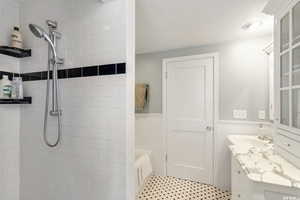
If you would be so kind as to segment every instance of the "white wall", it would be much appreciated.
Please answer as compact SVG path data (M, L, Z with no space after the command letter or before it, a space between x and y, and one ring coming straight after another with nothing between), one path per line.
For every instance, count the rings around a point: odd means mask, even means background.
M271 134L271 125L267 124L260 124L264 126L261 129L259 123L251 122L241 122L223 121L219 121L215 128L215 155L214 159L215 163L214 180L214 185L224 190L231 190L231 179L230 152L228 146L229 144L226 137L233 134L244 135L258 135L262 133L267 134ZM151 159L153 166L155 174L160 175L165 175L165 152L166 148L164 144L165 140L165 137L163 129L164 124L163 119L161 114L136 114L136 148L152 151L152 155Z
M15 200L19 200L19 137L20 107L17 105L0 105L0 156L1 160L0 165L0 199ZM14 26L19 24L19 8L18 4L11 0L0 0L0 45L10 45L10 37L13 27ZM0 71L19 72L19 63L18 59L3 55L0 55Z
M262 50L273 41L271 36L267 36L246 40L238 41L221 44L190 48L173 50L161 52L137 55L136 62L136 82L144 82L150 84L150 98L149 107L145 111L152 113L160 113L162 109L161 107L162 81L161 71L162 65L162 59L167 58L199 54L217 52L220 54L220 95L219 99L220 103L220 119L225 120L233 120L232 113L233 109L246 109L248 112L248 121L259 121L258 116L258 110L266 110L268 117L268 61L268 57Z
M151 152L151 160L153 168L154 173L157 175L164 175L165 169L164 160L165 162L165 149L163 133L163 125L162 114L155 114L151 113L153 114L136 114L135 132L135 136L136 148L139 149L150 150Z
M45 92L45 81L25 82L25 95L33 97L33 104L22 108L21 115L21 200L41 200L65 199L80 200L84 199L95 200L113 200L124 199L126 191L126 75L113 75L60 80L63 112L63 134L61 146L56 149L50 149L46 147L42 139ZM33 57L22 60L21 65L21 72L46 71L47 55L47 44L42 40L35 38L27 28L29 23L34 23L45 27L45 19L53 19L59 21L59 30L63 35L63 39L59 41L59 56L64 57L66 62L64 68L77 67L110 63L124 62L126 53L125 16L125 1L121 0L108 1L105 5L96 0L50 0L26 0L21 7L21 23L26 47L32 48ZM54 140L56 130L56 122L52 119L49 123L48 136Z
M166 58L199 54L215 52L219 52L220 58L219 100L220 102L219 118L223 121L218 121L215 128L215 185L220 188L226 190L230 190L230 154L226 137L232 134L252 134L256 135L261 133L262 129L259 128L259 123L265 122L258 119L258 110L265 109L268 117L269 103L268 56L262 51L272 40L272 36L267 36L248 40L231 42L223 44L183 49L173 50L165 52L161 52L137 55L136 62L136 81L150 83L150 101L149 106L146 110L150 114L136 114L136 147L152 151L152 160L155 173L163 176L165 167L165 153L163 123L161 114L152 114L155 113L160 113L162 109L161 105L162 81L161 71L162 67L162 60ZM243 122L233 121L232 112L233 109L245 109L249 112L247 121L258 121L256 122ZM270 124L263 127L270 131Z

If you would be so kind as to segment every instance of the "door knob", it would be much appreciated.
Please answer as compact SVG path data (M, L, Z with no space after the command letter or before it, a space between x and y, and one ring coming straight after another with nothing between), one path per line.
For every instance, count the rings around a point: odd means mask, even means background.
M213 129L213 127L209 126L207 126L206 129L208 131L212 131Z

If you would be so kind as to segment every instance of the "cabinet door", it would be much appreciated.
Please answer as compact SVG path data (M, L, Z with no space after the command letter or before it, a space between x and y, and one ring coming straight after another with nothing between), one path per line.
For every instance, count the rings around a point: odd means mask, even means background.
M293 89L292 98L293 98L292 100L293 114L292 119L293 117L293 127L300 129L300 89Z
M281 103L280 108L281 108L280 111L280 122L281 124L289 126L289 121L290 123L289 117L290 119L289 110L289 106L290 108L289 103L289 90L283 90L281 91L280 92L280 105Z
M293 45L298 44L296 43L300 42L300 3L298 3L293 7L292 12L292 16L293 22L292 20L293 28L292 26L293 32L292 31L293 38Z
M289 39L290 35L290 16L288 12L280 21L280 51L282 52L288 49L289 48L290 38Z
M279 54L278 66L279 80L277 91L279 91L277 96L279 104L278 110L279 118L279 127L288 130L292 132L300 134L300 0L296 0L287 10L285 14L283 14L279 21L279 37L277 41L278 45L277 46Z
M295 128L300 129L300 2L299 2L293 7L292 12L292 35L293 39L292 44L293 44L292 51L292 91L292 95L291 93L292 99L292 127Z
M232 191L232 200L252 200L252 184L251 182L243 171L243 170L240 166L237 160L233 157L232 160L232 168L231 166L232 171L231 173L232 183L231 187Z

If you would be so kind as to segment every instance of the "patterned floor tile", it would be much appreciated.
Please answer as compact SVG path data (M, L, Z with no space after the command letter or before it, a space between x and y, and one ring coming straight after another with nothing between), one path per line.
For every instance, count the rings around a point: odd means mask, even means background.
M137 200L230 200L231 198L230 193L222 191L219 189L213 186L191 181L187 180L180 179L172 177L152 176L147 181L144 187L137 197Z

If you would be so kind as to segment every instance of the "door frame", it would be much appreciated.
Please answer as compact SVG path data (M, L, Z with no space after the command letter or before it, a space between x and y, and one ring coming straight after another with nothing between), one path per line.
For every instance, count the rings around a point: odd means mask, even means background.
M213 128L212 135L213 133L212 140L212 167L213 165L210 178L211 176L212 178L212 184L216 183L215 182L215 168L216 164L215 147L216 136L215 131L216 124L219 120L219 55L218 51L213 53L202 54L196 55L179 57L175 57L163 59L162 68L162 106L163 128L164 150L163 154L165 155L164 166L164 174L166 177L167 173L167 136L166 113L166 108L167 100L166 96L167 86L167 64L171 62L178 61L185 61L195 59L199 59L212 58L213 60L213 109Z
M136 30L135 25L135 18L136 14L135 9L136 0L125 0L126 20L126 79L126 155L127 157L125 166L126 180L126 195L125 200L131 200L135 198L135 189L134 178L135 172L134 168L135 156L135 46L136 40L135 36Z

